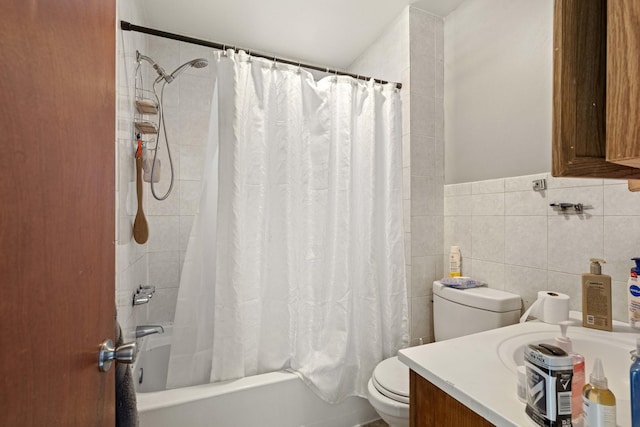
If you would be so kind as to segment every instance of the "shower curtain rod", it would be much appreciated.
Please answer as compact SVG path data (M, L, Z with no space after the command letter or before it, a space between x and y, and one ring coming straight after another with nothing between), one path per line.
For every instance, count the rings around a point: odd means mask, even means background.
M236 52L243 50L247 52L252 56L264 58L282 63L333 74L348 76L362 80L370 80L371 78L366 76L354 74L334 69L320 67L316 65L306 64L285 59L252 51L238 47L209 41L167 32L151 28L135 25L125 21L121 21L121 29L127 31L134 31L170 39L198 45L221 50L232 49ZM378 79L373 79L376 83L385 84L390 82ZM402 89L402 83L395 83L397 89Z

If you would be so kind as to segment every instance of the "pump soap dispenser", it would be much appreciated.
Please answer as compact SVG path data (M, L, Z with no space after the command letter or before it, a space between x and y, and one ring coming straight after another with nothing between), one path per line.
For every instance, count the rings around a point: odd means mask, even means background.
M572 400L572 425L577 426L581 425L582 419L582 393L585 382L585 360L583 356L573 351L571 338L567 337L567 332L568 326L573 323L570 321L564 321L559 323L561 330L561 336L555 337L556 345L565 351L571 357L573 362L572 392L571 402Z
M590 273L586 273L582 274L582 315L584 327L608 331L612 331L612 306L611 277L607 275L602 274L602 268L600 263L605 263L603 259L591 258Z

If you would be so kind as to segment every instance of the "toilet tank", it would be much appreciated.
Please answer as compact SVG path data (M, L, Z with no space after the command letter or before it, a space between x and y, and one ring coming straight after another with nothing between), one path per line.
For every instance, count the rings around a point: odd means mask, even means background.
M514 324L518 322L521 312L521 300L519 295L486 287L481 287L465 289L455 289L444 286L436 280L433 284L433 295L434 325L435 340L439 341L471 334Z

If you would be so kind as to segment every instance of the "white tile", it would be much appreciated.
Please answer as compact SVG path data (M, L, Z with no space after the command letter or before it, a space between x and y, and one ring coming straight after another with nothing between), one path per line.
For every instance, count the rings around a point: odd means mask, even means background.
M472 195L473 215L504 215L505 211L505 193L495 193L493 194L476 194Z
M180 278L179 273L180 251L163 251L161 252L150 252L148 258L149 280L149 285L156 286L156 288L163 288L178 287Z
M612 281L612 309L613 319L625 322L628 322L628 313L626 280L624 281Z
M440 179L436 178L420 176L411 176L411 195L412 193L411 202L412 216L429 215L443 215L444 209L443 187Z
M432 305L431 298L427 296L422 297L417 297L411 298L411 338L417 338L430 336L430 331L432 328Z
M471 257L472 239L472 216L446 216L444 219L444 239L443 253L448 254L451 246L459 246L462 255Z
M559 178L549 175L547 181L547 188L551 189L564 188L574 187L595 186L600 186L604 183L602 179L578 178Z
M410 106L411 110L410 131L414 139L418 136L435 137L435 98L431 98L412 94Z
M148 304L149 308L149 322L155 324L162 324L174 321L178 294L178 288L165 288L163 289L157 289L152 299Z
M474 216L472 219L472 258L480 260L504 263L505 242L504 234L505 228L504 224L506 219L502 216Z
M411 200L409 199L404 199L403 202L403 219L404 231L407 232L411 232Z
M402 138L402 144L403 164L403 168L407 168L411 166L411 133L403 133Z
M459 184L451 184L445 185L444 191L445 197L454 196L466 196L472 194L472 183L461 183Z
M505 215L548 215L549 205L546 191L536 192L530 190L525 191L521 191L505 192Z
M604 185L604 215L622 215L626 216L631 215L640 215L640 192L629 192L626 181L624 184L608 185Z
M430 256L426 257L413 257L411 267L412 274L411 279L411 294L412 298L431 295L433 281L441 278L437 273L438 269L436 265L440 263L440 257L436 256Z
M538 269L547 269L547 216L506 216L505 221L505 264L507 264L530 267Z
M168 251L178 250L179 240L179 216L150 216L147 218L149 227L149 237L148 244L149 252Z
M179 179L184 180L201 180L203 175L204 151L205 153L204 147L196 146L182 146L180 152L180 175Z
M472 194L479 194L504 193L505 187L505 179L494 179L492 180L478 181L472 183Z
M195 111L200 110L208 110L211 108L211 104L213 97L213 89L214 83L212 79L200 77L192 75L185 75L180 77L179 100L180 109L181 108L191 109Z
M412 232L411 253L413 257L419 256L438 255L442 253L443 232L444 224L444 220L442 216L420 216L416 217L412 217Z
M473 213L473 208L474 196L467 195L465 196L448 196L444 197L444 215L449 216L471 216Z
M548 221L548 242L549 246L548 259L548 269L554 271L575 274L580 274L589 271L589 258L603 258L603 220L602 216L586 218L574 216L549 216Z
M503 263L499 263L473 259L472 262L473 278L487 282L488 286L494 289L503 290L505 285L505 266Z
M520 295L523 301L524 307L527 308L537 299L537 293L547 289L547 271L511 265L505 265L505 283L504 290L510 292Z
M206 146L209 138L209 130L211 118L211 112L210 108L189 108L181 106L178 113L178 120L177 124L178 130L175 140L182 145Z
M194 215L198 212L201 192L201 181L191 181L181 180L178 181L180 188L180 215Z
M533 181L541 179L547 180L548 174L532 174L534 175L529 175L514 177L510 177L505 179L505 192L520 191L532 191L533 185Z
M634 266L634 262L629 259L635 257L640 257L640 216L604 216L604 258L606 263L603 269L603 273L610 275L614 281L626 281L629 275L630 268Z
M434 176L435 162L435 138L421 135L414 135L411 144L411 159L412 175L416 176Z
M174 178L174 184L172 189L166 199L162 200L158 200L152 195L150 183L147 183L144 187L144 194L146 202L145 207L145 213L151 216L170 215L179 215L180 189L178 184L177 186L177 178ZM169 187L161 188L155 188L155 183L154 186L156 193L159 197L163 197Z

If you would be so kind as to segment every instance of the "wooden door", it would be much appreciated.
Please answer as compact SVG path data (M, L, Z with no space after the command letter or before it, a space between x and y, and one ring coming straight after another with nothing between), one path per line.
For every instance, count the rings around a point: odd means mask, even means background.
M0 426L114 426L114 372L100 373L97 367L98 344L106 338L114 338L115 303L114 298L115 175L114 158L115 134L115 0L1 0L0 5L0 380Z

